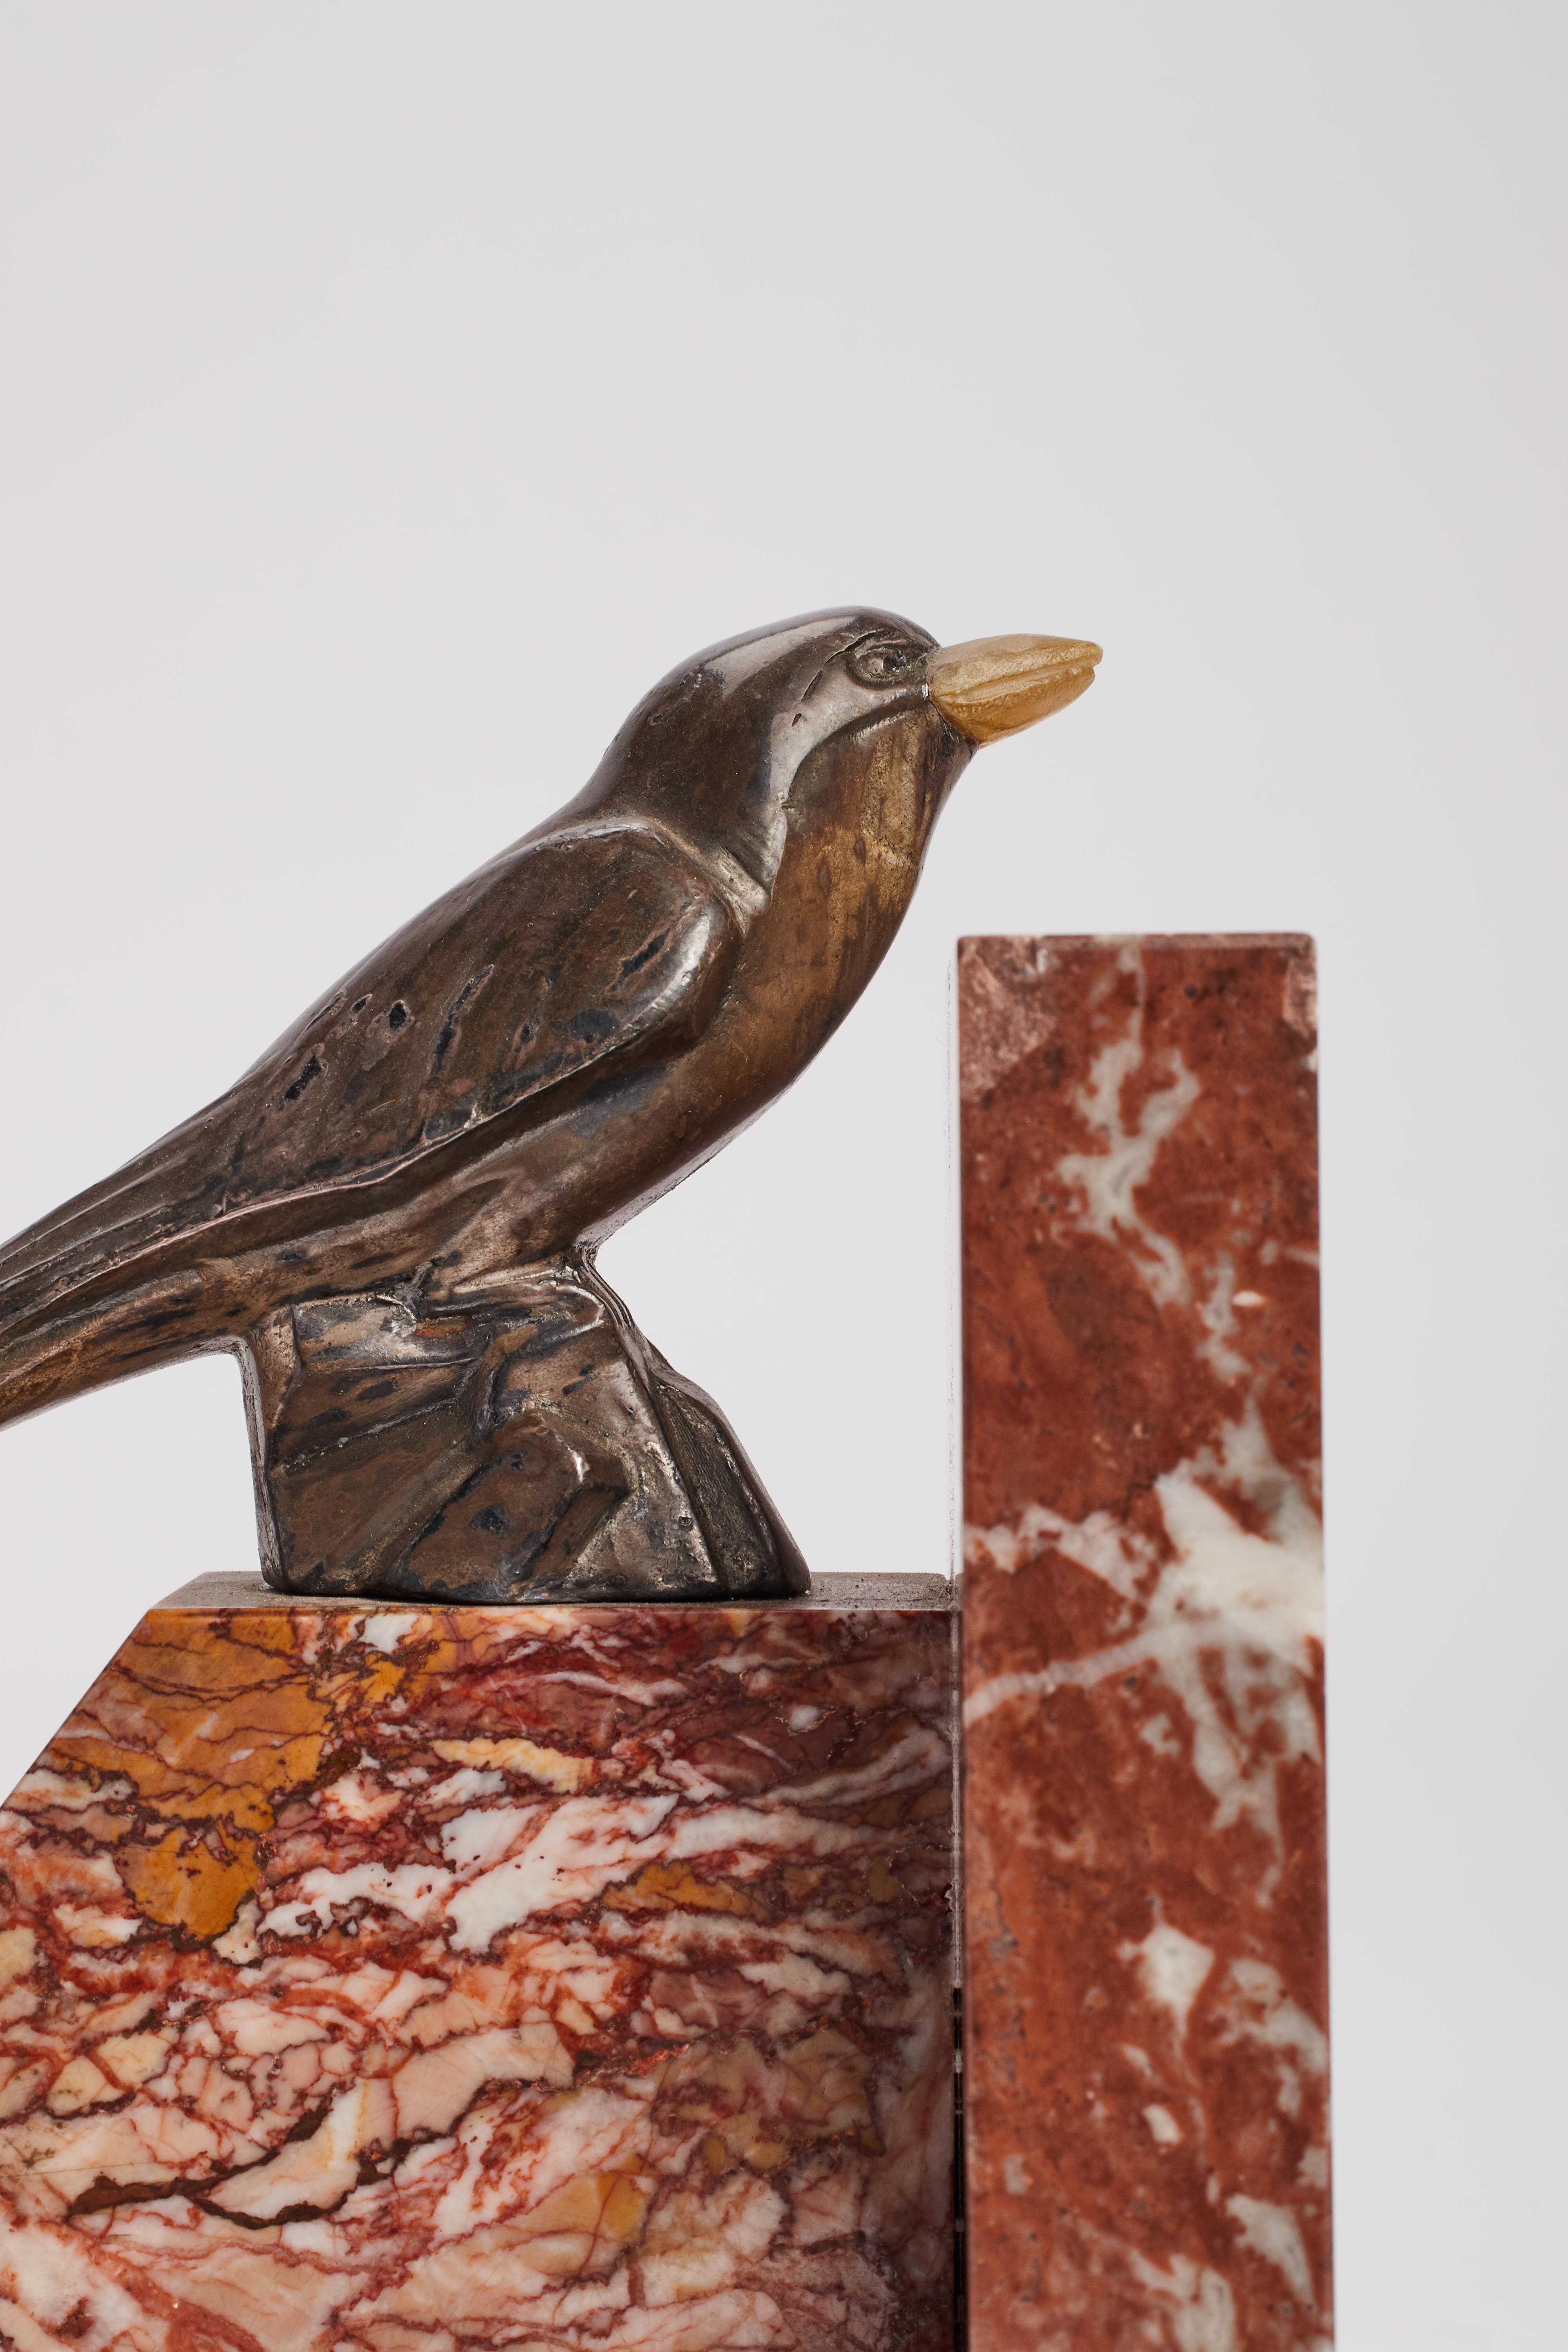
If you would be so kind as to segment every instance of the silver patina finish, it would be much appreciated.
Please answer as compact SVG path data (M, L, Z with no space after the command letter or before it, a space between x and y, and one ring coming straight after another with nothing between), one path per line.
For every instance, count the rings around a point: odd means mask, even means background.
M246 1371L264 1574L278 1590L480 1601L764 1598L805 1591L805 1565L717 1407L665 1363L595 1270L605 1236L712 1154L798 1076L863 992L908 909L934 821L975 747L1058 709L1090 683L1099 648L1077 640L1003 636L941 650L926 633L885 612L815 614L711 648L669 675L632 713L579 798L446 895L355 967L216 1103L0 1251L0 1421L199 1350L236 1351Z

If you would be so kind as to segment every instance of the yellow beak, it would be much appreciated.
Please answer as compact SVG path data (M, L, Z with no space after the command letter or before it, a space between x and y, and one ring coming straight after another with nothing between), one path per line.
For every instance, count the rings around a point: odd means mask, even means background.
M1091 684L1102 650L1091 642L1042 635L1000 635L939 648L926 657L926 675L930 699L961 734L981 746L1026 728L1077 699Z

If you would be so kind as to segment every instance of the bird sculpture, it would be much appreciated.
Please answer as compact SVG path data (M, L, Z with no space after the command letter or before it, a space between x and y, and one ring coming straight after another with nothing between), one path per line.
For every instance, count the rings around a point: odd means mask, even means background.
M0 1422L174 1360L220 1349L240 1357L250 1429L263 1574L279 1590L468 1601L783 1597L809 1589L806 1566L722 1414L647 1340L595 1269L595 1250L621 1224L702 1163L797 1077L863 992L909 908L934 821L974 749L1065 706L1091 683L1100 648L1074 639L1005 635L947 647L892 614L848 609L804 616L711 647L673 671L633 710L580 795L373 950L215 1103L0 1250Z

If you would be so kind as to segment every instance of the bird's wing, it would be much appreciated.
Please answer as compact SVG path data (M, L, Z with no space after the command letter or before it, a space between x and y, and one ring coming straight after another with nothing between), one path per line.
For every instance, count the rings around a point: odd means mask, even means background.
M659 833L623 827L552 835L508 853L447 895L365 960L216 1103L0 1251L0 1328L170 1241L294 1199L374 1183L602 1063L697 1034L727 979L740 940L733 916L696 863Z

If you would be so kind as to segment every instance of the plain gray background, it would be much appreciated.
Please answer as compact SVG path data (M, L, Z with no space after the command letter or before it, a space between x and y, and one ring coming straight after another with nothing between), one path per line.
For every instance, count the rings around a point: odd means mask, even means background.
M1344 2352L1528 2352L1559 2340L1563 2160L1561 910L1563 872L1563 14L1551 5L530 6L525 0L38 0L0 7L5 271L3 1232L28 1223L220 1090L316 992L395 923L576 790L628 706L669 664L718 635L846 598L890 604L949 639L1017 628L1097 636L1108 657L1085 703L974 763L942 824L918 904L867 1002L788 1101L606 1253L606 1270L675 1362L716 1390L818 1568L946 1569L952 1455L948 991L953 938L967 931L1312 929L1322 967L1340 2287ZM237 1371L214 1360L106 1392L0 1436L0 1786L22 1769L146 1602L200 1570L250 1566L254 1541Z

